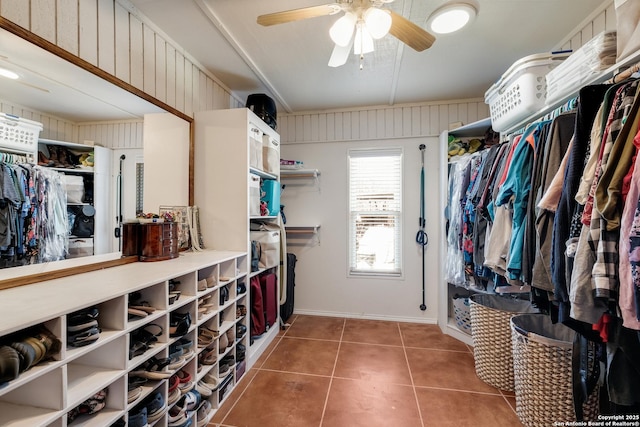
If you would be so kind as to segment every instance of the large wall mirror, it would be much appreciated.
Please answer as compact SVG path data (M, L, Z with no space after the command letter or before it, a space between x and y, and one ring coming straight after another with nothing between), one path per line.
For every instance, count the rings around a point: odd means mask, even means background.
M144 122L146 117L169 115L188 129L192 122L191 118L134 88L117 80L103 71L89 65L51 44L23 30L0 17L0 67L18 74L18 79L0 78L0 112L17 114L14 110L35 112L43 116L58 118L63 122L72 123L72 127L88 123ZM102 214L103 225L111 235L106 250L100 250L98 255L82 257L61 261L0 269L0 289L36 282L47 278L60 277L133 261L120 258L120 241L113 233L120 220L134 216L142 205L141 179L145 156L142 146L130 147L113 147L112 141L101 141L99 136L90 141L84 140L79 132L72 131L76 141L65 130L63 138L73 143L86 143L109 148L109 163L108 210ZM192 162L192 143L187 130L187 143L182 145L189 170L184 175L189 179ZM187 182L188 200L192 199L192 182ZM48 135L57 133L50 130L42 133L49 140ZM144 187L150 188L151 183L147 182Z

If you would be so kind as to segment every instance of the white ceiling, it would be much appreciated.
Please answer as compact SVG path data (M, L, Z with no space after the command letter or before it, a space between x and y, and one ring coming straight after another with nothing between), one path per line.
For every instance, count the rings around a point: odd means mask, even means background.
M257 15L324 4L321 0L119 0L139 10L163 32L243 100L251 93L267 93L278 101L278 112L297 112L483 97L485 92L514 61L527 55L551 50L595 10L602 6L602 0L479 0L479 15L471 26L457 33L438 36L433 47L419 54L390 35L376 42L376 52L365 55L363 71L359 70L358 56L351 55L346 65L335 69L327 66L333 47L327 31L339 15L321 17L264 28L256 23ZM77 122L141 118L144 113L161 111L157 107L2 30L0 34L0 65L29 77L27 84L16 84L0 78L0 97L32 109ZM446 0L396 0L387 6L422 27L431 13Z
M281 110L291 112L483 97L485 92L514 61L528 55L552 50L596 9L602 5L603 0L480 0L479 15L472 25L457 33L438 36L432 48L418 53L389 35L376 42L376 52L365 55L364 69L360 72L358 55L351 55L346 65L335 69L327 66L333 47L328 34L329 28L339 15L320 17L263 28L255 22L258 15L330 3L316 0L129 0L132 4L244 100L251 93L267 93L276 99ZM397 0L386 6L424 28L426 20L446 0Z

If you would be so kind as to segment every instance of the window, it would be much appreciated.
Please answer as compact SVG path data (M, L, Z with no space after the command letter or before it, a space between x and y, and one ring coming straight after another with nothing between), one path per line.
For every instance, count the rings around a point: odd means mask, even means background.
M349 150L349 238L350 274L401 275L401 258L402 170L402 149L383 149Z

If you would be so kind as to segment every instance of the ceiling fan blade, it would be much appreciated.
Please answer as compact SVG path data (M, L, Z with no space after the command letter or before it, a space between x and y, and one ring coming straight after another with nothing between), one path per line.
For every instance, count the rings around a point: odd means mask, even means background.
M334 48L328 64L331 67L338 67L344 65L347 61L352 48L353 47L354 39L352 36L350 42L345 46L341 46L336 44Z
M400 15L390 10L389 9L392 19L392 24L389 33L415 50L420 52L432 46L435 40L434 36L417 25Z
M311 18L335 14L341 11L341 7L337 4L329 4L285 11L262 15L257 17L257 23L264 26L268 26L290 22Z

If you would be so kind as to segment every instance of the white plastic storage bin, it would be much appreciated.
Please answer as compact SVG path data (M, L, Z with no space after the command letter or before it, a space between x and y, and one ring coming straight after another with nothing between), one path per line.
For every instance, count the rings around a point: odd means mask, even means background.
M272 137L265 134L263 137L262 151L263 165L263 171L274 174L279 174L280 164L280 155L279 142Z
M257 169L262 170L263 166L263 134L257 127L251 127L249 135L249 144L250 164L249 166Z
M73 238L69 239L68 258L75 258L93 255L94 249L93 238Z
M37 147L39 135L43 128L41 123L29 120L5 113L0 113L0 148L10 149L26 153L31 153L35 156L37 152Z
M546 83L545 78L546 74L558 65L567 57L569 53L559 53L557 54L536 54L525 57L515 62L485 94L485 102L489 105L492 124L493 129L498 132L502 132L544 107L546 103Z
M253 174L249 174L249 216L261 216L260 208L261 190L261 186L260 177Z
M62 178L67 194L67 203L72 204L82 204L84 201L84 197L85 189L84 180L82 176L62 174Z

